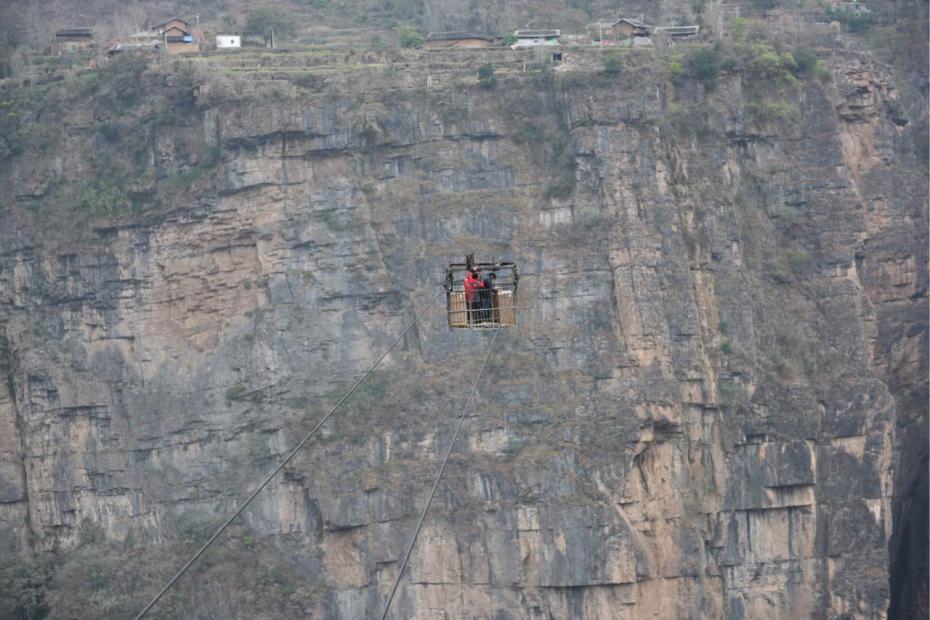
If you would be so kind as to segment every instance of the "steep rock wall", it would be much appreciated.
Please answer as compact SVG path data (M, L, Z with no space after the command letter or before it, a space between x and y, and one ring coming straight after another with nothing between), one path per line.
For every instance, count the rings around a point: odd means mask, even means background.
M482 257L514 258L521 265L521 327L501 334L478 399L395 602L395 617L728 617L883 616L889 605L888 564L898 386L926 395L926 185L890 75L855 55L836 60L833 85L806 80L797 91L798 123L768 126L750 122L739 76L726 76L708 101L693 88L673 87L644 66L617 78L570 67L541 77L511 75L492 93L472 87L392 90L364 83L307 97L201 107L186 125L152 135L149 160L167 172L189 166L209 147L219 148L219 167L180 203L95 232L97 237L52 248L26 212L4 209L0 271L2 474L2 535L7 548L80 554L120 542L139 591L124 584L126 608L137 608L183 552L171 546L146 573L144 549L161 549L226 515L437 291L444 265L470 250ZM171 614L188 617L371 616L383 602L489 336L449 332L440 309L418 327L360 395L257 501L225 548L169 602ZM280 554L287 588L268 601L250 592L255 571L234 570L236 545L253 551L256 569ZM65 570L52 612L115 613ZM11 171L12 194L29 195L50 165L17 162ZM669 124L673 102L703 105L708 119ZM72 152L94 148L93 134L76 132ZM85 170L59 165L76 182Z

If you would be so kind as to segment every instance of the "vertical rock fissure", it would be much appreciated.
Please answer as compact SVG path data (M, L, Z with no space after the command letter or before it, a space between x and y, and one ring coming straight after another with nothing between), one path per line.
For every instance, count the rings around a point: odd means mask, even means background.
M854 275L863 292L861 304L866 307L875 326L870 347L870 366L876 377L884 383L892 399L895 413L894 459L891 508L892 532L888 541L889 619L921 617L927 614L928 551L930 523L928 516L927 437L926 328L920 329L920 320L926 317L927 277L926 238L896 224L893 219L897 211L920 225L913 230L927 230L926 194L887 196L888 188L869 175L877 165L861 145L868 145L881 136L881 125L853 118L840 121L839 131L848 137L843 156L848 171L847 180L862 213L865 243L860 243L853 254ZM889 105L899 101L888 86L896 69L887 65L880 68L871 63L865 76L852 73L850 78L866 96L863 115L870 114L882 120ZM911 326L907 329L898 328L903 317ZM906 352L914 347L914 360L908 359ZM895 79L895 83L906 85L907 79ZM922 107L926 111L926 100L920 96Z
M31 511L28 470L26 463L27 449L25 439L25 426L20 405L17 398L15 377L13 370L12 352L9 345L9 341L5 334L5 327L0 332L0 369L4 383L9 395L11 405L14 415L14 426L17 437L18 455L20 482L22 486L22 497L20 501L25 507L24 518L26 550L30 555L34 554L36 537L31 518Z

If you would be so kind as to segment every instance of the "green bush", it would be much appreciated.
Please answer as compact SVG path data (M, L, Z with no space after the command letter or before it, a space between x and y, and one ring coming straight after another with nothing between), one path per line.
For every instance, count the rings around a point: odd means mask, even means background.
M818 61L816 53L814 51L807 48L797 48L791 53L794 60L795 66L794 70L795 74L799 75L811 72L815 69Z
M502 44L509 47L515 44L519 40L514 34L509 34L502 37Z
M780 122L784 123L797 121L800 116L800 112L797 107L783 100L764 100L751 102L748 107L750 115L758 122L764 123L771 122Z
M734 409L737 405L748 403L749 397L747 389L740 383L736 380L731 378L721 378L718 384L720 397L723 405Z
M735 17L730 22L730 33L734 44L742 44L745 40L749 22L747 18Z
M17 156L31 149L44 150L60 136L56 127L46 122L36 122L38 111L48 111L47 89L32 87L24 87L6 90L0 98L0 160Z
M794 63L792 70L795 75L800 76L810 74L814 76L823 83L829 82L832 77L825 60L818 59L816 52L807 48L798 48L791 52Z
M97 124L97 130L106 142L112 143L117 141L119 139L120 131L119 123L113 122L102 122Z
M711 47L704 47L696 50L689 54L685 62L685 65L690 75L701 82L709 92L715 88L721 62L719 51L715 48Z
M24 142L21 136L18 132L11 131L0 133L0 161L19 155L24 151Z
M624 62L622 54L618 51L612 50L604 53L603 64L603 71L607 73L620 74L624 68Z
M685 71L684 64L684 55L681 51L673 50L665 54L662 58L662 67L668 78L673 81L679 81L683 76Z
M744 59L747 70L747 75L750 80L767 87L771 86L780 87L797 84L797 79L794 74L797 68L797 64L793 55L787 52L779 54L771 44L763 41L740 49L749 57Z
M531 122L527 122L517 129L513 136L513 141L517 144L523 145L528 144L540 144L544 143L546 139L546 135L544 130Z
M710 107L699 104L685 105L675 102L670 102L660 123L665 135L672 139L687 138L700 135L709 136L718 134L721 128L719 114Z
M104 538L103 532L90 519L84 519L78 529L78 541L80 546L90 545L103 540Z
M832 80L832 74L827 65L826 61L822 60L817 60L814 70L815 75L819 81L825 84Z
M414 29L407 27L400 27L397 29L400 45L404 48L410 48L417 49L422 47L424 43L424 38Z
M791 277L788 271L783 265L778 264L771 267L768 273L769 277L775 282L779 284L786 284L791 282Z
M689 108L681 104L672 102L668 104L666 111L665 118L670 129L674 130L678 134L686 134L690 128L690 112Z
M46 616L47 610L45 599L46 595L46 585L49 576L47 568L40 562L32 560L25 560L10 554L0 565L0 617L4 618L28 620L37 620Z
M138 104L143 100L146 89L146 82L143 77L147 70L150 59L146 55L128 54L121 54L105 64L97 71L96 80L90 85L102 96L107 98L117 104L117 112L124 113Z
M872 13L862 13L847 7L830 7L827 14L833 19L843 24L849 32L858 33L863 33L868 31L874 23L874 18Z
M788 259L792 269L796 272L800 272L806 269L810 263L810 258L808 253L802 249L788 251Z
M495 88L497 81L493 66L490 64L483 64L478 71L478 80L482 88L489 89Z
M109 180L99 180L86 186L78 198L78 207L83 211L95 216L113 216L132 209L132 201L122 185Z

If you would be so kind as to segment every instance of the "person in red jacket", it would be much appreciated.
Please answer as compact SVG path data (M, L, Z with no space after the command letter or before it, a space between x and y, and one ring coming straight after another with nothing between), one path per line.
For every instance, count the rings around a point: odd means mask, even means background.
M477 291L484 286L481 280L478 276L477 270L470 270L466 275L464 282L465 295L468 308L469 323L478 323L481 309L481 303Z

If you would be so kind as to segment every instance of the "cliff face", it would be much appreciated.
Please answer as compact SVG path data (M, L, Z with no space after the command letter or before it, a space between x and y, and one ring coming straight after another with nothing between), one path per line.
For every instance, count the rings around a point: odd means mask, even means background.
M448 68L465 56L405 57L406 71L373 63L259 97L227 92L220 80L163 82L189 94L170 104L188 111L173 122L150 125L140 140L108 139L103 126L120 120L91 103L54 118L68 148L7 160L6 191L38 207L7 206L0 216L0 539L29 558L57 553L48 595L53 617L119 615L138 609L205 534L232 510L437 292L445 265L474 250L480 258L514 259L520 265L520 327L498 335L474 410L441 485L394 606L394 617L872 617L887 613L897 421L904 413L926 437L926 382L927 182L908 108L900 103L893 71L842 49L831 60L831 80L803 79L785 95L796 117L755 118L745 76L725 73L709 96L696 81L670 82L647 61L633 56L621 77L600 72L595 57L580 52L557 70L522 72L524 56L488 57L506 70L492 92ZM162 611L177 617L371 617L383 602L491 335L450 332L438 306L248 511L241 524L181 583ZM67 192L88 182L101 149L116 161L137 159L170 189L130 188L125 195L150 207L83 233L73 216L41 201L58 190L72 204L101 203L104 189Z

